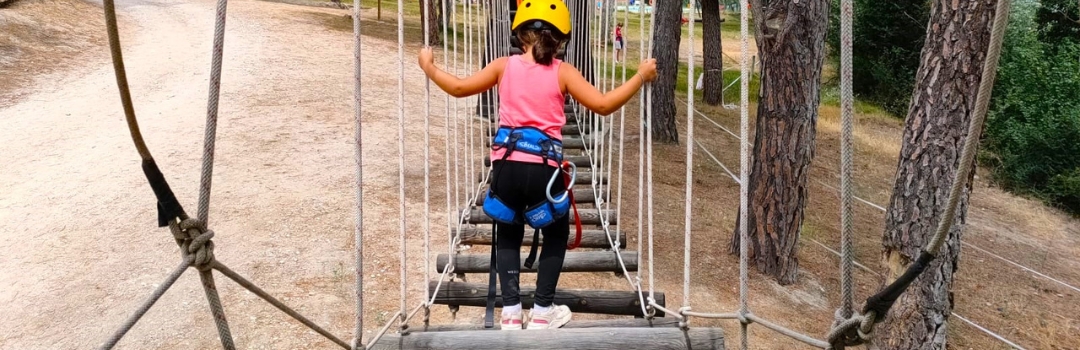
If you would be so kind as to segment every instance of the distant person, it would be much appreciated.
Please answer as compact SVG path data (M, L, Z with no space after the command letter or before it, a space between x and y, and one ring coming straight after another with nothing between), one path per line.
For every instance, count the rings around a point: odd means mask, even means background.
M567 185L560 171L562 128L566 123L564 104L566 93L587 109L602 115L613 113L626 103L644 83L656 79L656 60L649 59L642 62L636 75L619 87L605 94L599 91L572 65L555 58L556 53L568 41L571 28L570 13L562 0L522 0L511 28L523 47L523 54L499 58L474 75L462 79L440 69L435 65L431 48L423 48L418 55L419 65L431 80L443 90L456 97L473 96L498 85L500 125L492 144L492 179L484 204L484 211L495 220L494 237L497 242L497 258L495 264L501 284L502 298L501 329L508 330L560 328L571 320L571 310L566 306L553 303L569 240L569 205L565 202L554 203L552 197L562 197ZM519 272L522 266L520 254L526 223L543 233L543 248L539 261L534 303L525 327L520 295ZM536 210L547 211L549 222L537 222Z
M624 59L625 53L625 44L623 34L623 23L618 23L615 28L614 33L614 59L617 64L620 60Z

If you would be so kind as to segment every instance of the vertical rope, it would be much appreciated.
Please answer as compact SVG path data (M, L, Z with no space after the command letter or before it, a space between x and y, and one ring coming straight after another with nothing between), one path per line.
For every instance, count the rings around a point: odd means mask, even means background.
M446 226L448 237L448 253L452 257L455 251L453 219L456 217L452 199L453 178L451 176L451 169L452 165L450 155L451 143L450 145L451 133L451 113L450 108L451 104L450 97L447 93L445 96L445 102L444 109L445 113L444 136L444 160L446 208ZM448 28L450 24L449 18L451 5L446 5L453 0L441 0L442 5L443 35L442 45L443 51L443 62L444 66L449 66L449 57L448 42L450 41ZM453 265L453 259L449 259L448 265ZM450 270L445 268L444 271Z
M957 208L960 198L967 186L963 186L974 169L974 159L985 119L996 76L1002 43L1004 39L1004 33L1007 26L1010 0L998 0L990 40L990 46L983 67L982 75L976 97L975 108L973 112L959 162L959 168L951 186L947 206L937 227L934 238L926 247L926 251L933 255L937 254L954 222Z
M430 270L430 232L431 228L430 221L430 165L431 161L430 154L430 150L431 146L430 141L431 132L429 119L431 118L431 102L430 79L425 79L424 94L425 92L424 107L424 145L423 150L424 162L424 198L423 221L424 240L423 244L424 250L424 295L422 300L425 300L424 307L425 311L424 320L425 325L429 323L430 305L426 302L430 292L430 285L427 281L431 281ZM422 2L424 17L423 29L424 33L424 46L430 49L430 22L434 14L430 10L430 0L423 0Z
M694 137L694 83L694 58L695 52L694 29L694 10L691 9L688 22L689 38L689 54L687 60L688 65L687 86L687 130L686 153L686 192L684 197L685 203L685 231L684 238L683 307L688 309L690 305L690 270L692 223L693 171ZM695 6L697 0L690 0L690 6Z
M453 116L454 160L454 202L455 206L454 211L459 223L462 219L460 213L461 207L456 207L463 205L461 198L462 189L461 166L461 154L460 149L461 144L459 126L460 122L459 115L459 99L453 98ZM454 29L453 42L453 52L452 59L454 76L460 76L460 69L458 52L459 44L458 37L459 35L457 19L457 4L456 0L449 0L451 3L451 23Z
M642 191L644 180L644 145L645 139L639 130L638 145L639 158L638 163L638 188L637 229L638 233L637 242L638 247L637 251L639 258L643 256L643 215L644 211L643 204L645 191ZM645 44L647 40L645 36L645 18L644 14L646 6L643 1L639 7L639 61L644 61L646 58L646 48ZM642 89L638 91L639 102L638 105L639 118L636 122L640 123L646 119L646 101L648 97L646 93L647 90ZM641 269L637 269L637 280L642 280Z
M208 216L214 158L216 135L223 55L224 35L228 0L218 0L217 4L212 53L212 62L207 109L207 113L204 142L202 171L200 185L198 212L198 218L205 225L209 225Z
M404 322L408 311L406 303L407 293L407 260L406 237L406 214L405 177L405 93L404 40L404 14L403 10L404 4L402 0L398 0L397 4L398 36L398 68L399 72L398 91L398 128L399 138L398 142L399 160L399 235L401 249L400 256L400 313L401 327L405 326Z
M215 27L212 52L212 61L203 152L202 174L200 184L198 218L203 225L209 225L208 217L214 158L220 89L223 54L224 37L228 0L218 0L215 16ZM213 278L212 271L208 269L199 271L200 278L224 349L234 349L235 347Z
M363 327L363 187L362 134L362 77L361 8L358 3L354 3L353 10L353 55L354 71L353 88L354 118L355 176L356 185L355 189L356 207L355 214L354 239L356 282L355 294L356 298L356 307L354 327L354 336L351 347L355 350L362 349Z
M841 91L841 167L840 171L841 183L841 260L840 266L842 282L841 287L841 305L838 316L843 319L851 318L852 312L854 295L853 286L853 214L852 209L853 187L853 129L854 125L853 108L852 73L852 42L853 8L852 0L841 0L840 6L841 16L841 59L840 63L841 73L840 87Z
M740 256L739 267L740 279L739 314L741 323L740 330L740 348L744 350L748 349L748 322L744 320L748 312L748 242L748 232L749 170L749 82L750 78L749 65L749 11L748 0L740 0L740 54L740 193L740 216L739 220L740 248Z
M646 177L648 197L647 204L648 235L649 245L649 298L650 302L655 301L655 286L653 262L654 260L654 231L653 216L654 212L653 207L654 198L653 193L653 130L652 115L653 113L651 92L654 85L650 82L645 85L645 93L647 97L646 104L646 119L647 139L644 141L646 146ZM649 41L649 58L653 54L655 26L655 10L650 12Z

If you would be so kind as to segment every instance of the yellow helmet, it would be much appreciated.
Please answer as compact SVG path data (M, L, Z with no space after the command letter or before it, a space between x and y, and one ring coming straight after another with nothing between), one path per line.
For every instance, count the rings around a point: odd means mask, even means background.
M559 0L520 0L514 21L511 28L512 30L516 30L521 24L532 21L541 21L549 24L564 35L569 35L571 28L571 20L569 10L563 1Z

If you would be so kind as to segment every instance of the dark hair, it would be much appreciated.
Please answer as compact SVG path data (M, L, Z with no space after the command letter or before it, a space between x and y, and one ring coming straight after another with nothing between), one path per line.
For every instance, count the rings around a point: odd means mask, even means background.
M532 54L535 61L540 64L546 66L551 65L559 49L566 40L566 36L542 22L535 22L545 24L538 27L531 23L527 23L520 26L515 33L523 48L530 45L532 46Z

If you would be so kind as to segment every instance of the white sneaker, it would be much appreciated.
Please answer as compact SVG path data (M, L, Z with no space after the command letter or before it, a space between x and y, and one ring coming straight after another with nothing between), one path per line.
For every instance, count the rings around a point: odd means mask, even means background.
M523 330L523 314L521 310L507 314L502 314L501 319L501 330Z
M566 305L553 305L547 312L541 313L530 311L530 319L526 329L528 330L549 329L560 328L569 322L572 317L572 313Z

